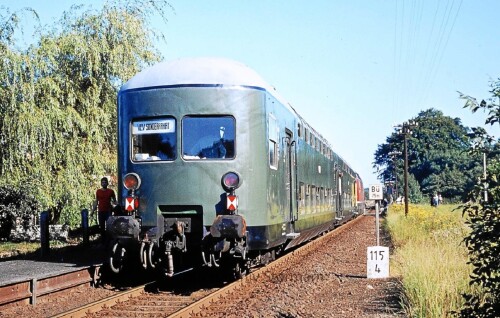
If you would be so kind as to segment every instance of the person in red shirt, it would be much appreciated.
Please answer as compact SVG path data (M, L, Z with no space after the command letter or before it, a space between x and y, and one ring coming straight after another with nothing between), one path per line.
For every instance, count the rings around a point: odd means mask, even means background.
M113 190L108 188L108 180L105 176L101 180L101 188L96 191L95 200L93 206L92 215L97 209L98 213L98 221L102 239L104 240L105 236L106 224L107 219L112 215L113 206L116 205L116 196Z

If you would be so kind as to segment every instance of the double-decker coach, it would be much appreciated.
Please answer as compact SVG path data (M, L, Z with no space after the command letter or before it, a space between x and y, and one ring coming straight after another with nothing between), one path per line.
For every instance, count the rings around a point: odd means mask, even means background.
M112 270L119 273L126 259L139 259L145 268L158 269L168 277L189 267L201 265L220 269L237 277L244 275L250 266L265 263L273 259L275 254L314 237L360 212L360 177L331 148L330 144L317 132L253 70L238 62L219 58L187 58L157 64L139 73L123 85L118 95L118 176L121 186L117 193L125 214L112 216L108 222L108 230L113 238L109 261Z

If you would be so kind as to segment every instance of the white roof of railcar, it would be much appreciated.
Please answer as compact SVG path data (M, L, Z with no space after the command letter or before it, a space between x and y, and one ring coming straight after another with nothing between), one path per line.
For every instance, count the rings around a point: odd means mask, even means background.
M159 63L147 68L136 75L127 82L121 87L121 91L140 88L185 85L199 85L203 84L210 85L245 86L257 87L265 89L272 93L274 88L265 81L253 70L242 63L228 59L220 58L200 57L202 58L183 58Z
M254 87L264 89L280 101L286 107L291 111L298 115L288 102L277 93L276 89L265 81L259 74L249 67L240 62L225 58L215 57L198 57L194 58L181 58L169 61L158 63L145 69L133 77L121 87L120 92L136 89L171 86L208 85Z

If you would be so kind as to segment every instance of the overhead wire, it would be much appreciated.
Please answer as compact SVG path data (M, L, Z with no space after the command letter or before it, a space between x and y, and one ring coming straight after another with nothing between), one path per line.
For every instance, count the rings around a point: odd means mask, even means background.
M432 21L431 29L429 35L427 39L427 43L425 48L422 63L424 66L428 64L428 57L430 49L430 47L433 37L437 20L438 13L440 8L440 5L441 1L438 1L438 3L434 11L434 15ZM425 78L424 73L427 74L426 72L427 68L423 67L421 68L420 69L420 73L419 78L421 83L425 83L424 78ZM422 100L419 101L422 102Z
M396 19L396 24L395 22L397 28L399 25L399 33L396 28L395 33L399 36L399 41L396 40L395 45L395 51L397 52L397 56L395 57L396 63L395 67L396 71L395 88L395 104L394 106L395 110L400 109L401 99L400 101L402 88L403 87L401 77L402 79L402 68L403 46L403 42L405 14L405 2L406 1L402 0L401 8L400 22ZM398 5L399 0L396 0L396 9L398 13L399 11ZM396 18L399 17L396 14Z
M463 0L459 0L458 8L454 9L456 1L454 0L449 9L446 13L446 23L440 38L439 43L440 47L437 49L436 53L428 78L424 78L423 84L424 82L426 85L421 95L422 101L426 101L430 92L434 82L437 76L449 42L451 36L463 2ZM452 20L451 25L447 31L450 16L454 13L453 22Z
M413 0L410 6L406 5L404 0L400 3L396 0L395 6L394 39L394 85L395 91L393 99L395 109L399 110L404 109L423 108L427 107L425 104L437 76L462 5L463 0L459 0L458 6L456 0L448 0L442 13L440 0L438 2L433 15L430 32L425 33L426 29L422 22L424 17L425 0ZM420 34L426 34L428 38L424 41ZM425 42L425 48L420 44ZM423 49L422 55L418 53ZM409 8L409 12L405 11Z
M423 13L423 0L413 0L412 6L411 17L412 25L409 31L410 35L408 38L409 44L408 57L408 63L406 68L409 74L412 74L416 72L418 66L418 61L420 41L420 32L422 29L421 25ZM416 90L418 86L418 78L415 76L409 76L408 81L408 93L410 96L416 94Z
M397 49L397 33L398 27L397 29L398 23L398 2L397 0L395 1L394 22L394 32L393 53L393 87L396 88L397 86L398 81L397 70L399 70L397 67L396 63L397 57L399 51ZM397 94L395 93L393 95L392 93L393 105L393 113L395 113L397 108L398 103L397 102ZM394 91L396 92L397 90Z
M427 71L424 76L421 80L422 86L423 84L422 90L419 95L419 102L422 103L425 101L424 95L427 91L428 84L424 84L431 80L435 70L437 66L437 55L438 57L442 48L443 38L446 31L447 26L449 19L449 13L451 9L452 5L450 7L450 2L455 0L448 0L445 7L443 15L443 19L441 19L441 23L438 30L437 35L437 41L433 44L435 44L435 50L433 50L433 54L431 55L431 59L429 63L425 69Z

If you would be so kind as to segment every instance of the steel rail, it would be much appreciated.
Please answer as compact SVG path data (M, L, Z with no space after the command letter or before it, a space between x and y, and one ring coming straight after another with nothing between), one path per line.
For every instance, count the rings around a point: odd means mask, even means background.
M89 314L93 313L98 312L107 307L110 307L118 303L123 302L140 295L144 292L145 288L151 283L148 283L123 292L118 294L87 305L62 313L52 317L57 318L65 317L68 318L78 318L85 317Z
M319 237L307 244L298 248L290 253L286 254L283 256L263 267L251 273L243 278L228 285L182 309L168 316L168 318L186 318L193 317L200 313L211 304L215 304L224 297L231 294L244 286L254 280L256 280L262 275L288 262L293 259L303 255L310 251L327 239L334 237L357 224L363 216L361 216L348 222L329 232L325 235Z
M252 272L241 279L227 285L191 304L169 315L168 318L179 318L192 317L200 313L206 308L215 304L219 300L230 295L239 289L252 282L259 279L263 275L272 270L288 262L292 259L300 257L307 253L326 240L336 236L358 223L364 216L360 216L347 222L322 236L318 237L307 244L297 248L273 261L267 265ZM123 292L119 294L60 314L53 317L62 318L78 318L85 317L89 314L95 313L105 309L139 296L145 291L146 286L151 283L148 283Z

